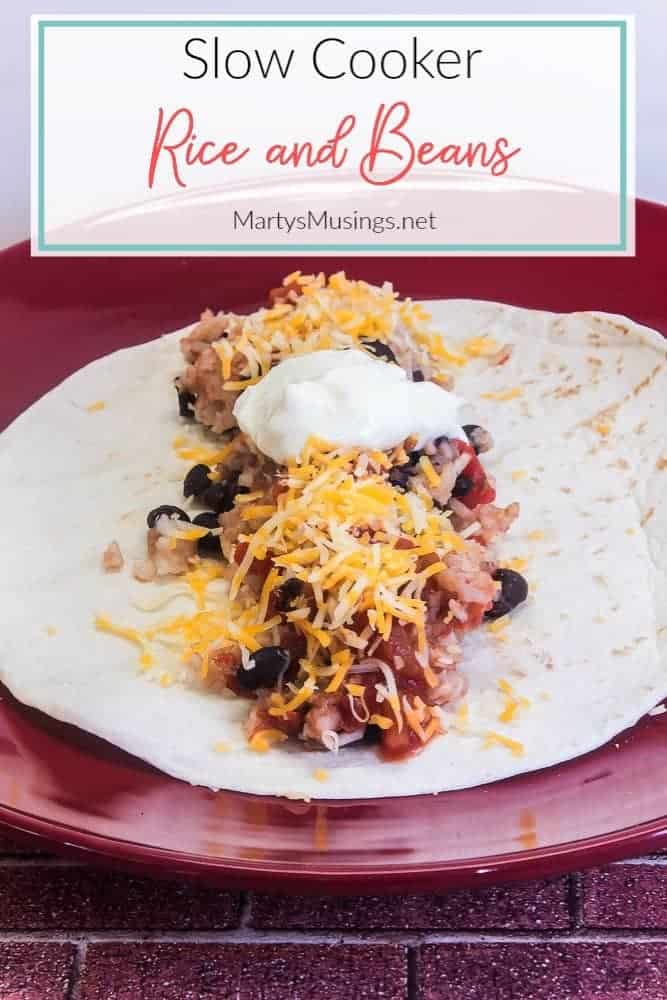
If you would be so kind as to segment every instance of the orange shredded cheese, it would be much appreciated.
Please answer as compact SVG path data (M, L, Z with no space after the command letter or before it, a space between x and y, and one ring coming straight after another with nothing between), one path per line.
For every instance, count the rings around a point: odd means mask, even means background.
M528 559L520 557L516 557L511 559L503 561L501 564L502 567L514 570L520 573L528 564Z
M375 713L372 713L369 719L369 723L378 726L381 730L386 730L395 725L394 720L383 715Z
M427 481L430 486L437 487L440 483L440 477L435 470L429 458L423 455L419 460L419 464L425 475Z
M248 743L251 750L262 753L266 752L276 743L287 741L287 734L277 729L260 730L254 734Z
M487 624L487 630L492 633L500 633L509 625L510 621L509 616L505 615Z
M490 400L501 401L509 401L518 398L522 396L522 390L519 386L514 388L484 393L481 394L481 398Z
M494 745L499 745L509 750L513 756L519 757L524 755L525 751L524 745L519 741L510 738L494 731L488 731L485 735L484 749Z
M489 336L478 336L467 339L463 346L465 353L472 357L483 357L490 356L498 352L500 346L498 342Z

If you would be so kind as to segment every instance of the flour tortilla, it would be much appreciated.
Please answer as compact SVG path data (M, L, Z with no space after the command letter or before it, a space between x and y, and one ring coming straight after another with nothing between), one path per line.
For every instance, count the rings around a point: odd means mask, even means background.
M0 677L19 700L102 737L176 777L195 784L254 793L336 799L430 793L478 785L563 761L596 748L636 721L667 694L667 505L660 502L667 483L664 423L667 394L667 348L661 336L622 317L588 313L559 316L490 303L453 300L427 303L449 345L481 333L513 346L512 358L499 368L477 359L456 375L456 391L471 403L467 420L490 428L496 447L483 460L497 481L499 502L521 501L521 517L500 545L501 558L526 558L531 597L513 616L503 641L484 628L466 638L463 668L470 680L468 728L432 741L421 755L401 764L382 764L371 748L351 748L336 755L279 747L261 755L246 748L242 725L249 703L176 686L161 687L156 672L140 675L133 646L93 629L93 617L101 612L118 622L145 627L150 617L132 607L130 597L146 600L165 589L132 581L128 565L144 551L145 512L162 502L179 502L185 464L174 456L172 441L182 430L170 381L180 366L177 334L106 357L81 370L26 411L0 438L0 475L4 484L2 607ZM511 724L497 721L504 701L496 686L503 677L530 703ZM115 537L127 559L124 573L105 575L100 568L101 551ZM489 729L523 743L525 754L516 757L504 746L483 747ZM501 402L482 395L518 387L522 396ZM180 597L158 616L192 608ZM313 778L317 767L330 772L325 784ZM89 413L87 407L100 399L105 407ZM232 749L224 753L213 748L222 741Z

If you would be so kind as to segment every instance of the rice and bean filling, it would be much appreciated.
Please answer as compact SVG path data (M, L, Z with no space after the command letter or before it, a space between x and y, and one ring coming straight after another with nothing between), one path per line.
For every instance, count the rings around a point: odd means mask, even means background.
M387 364L399 364L413 381L431 380L448 389L461 356L448 350L421 305L399 299L389 284L378 288L337 275L302 276L298 271L270 294L270 306L248 316L206 312L181 344L186 366L176 382L180 415L212 431L221 444L208 461L197 461L184 478L184 507L165 505L149 512L147 557L133 569L140 580L183 575L198 591L198 612L189 620L166 625L186 638L183 658L197 683L251 700L246 726L249 743L256 750L293 737L313 748L333 750L358 741L377 742L384 759L400 759L416 752L444 730L440 708L465 696L461 638L466 632L511 611L527 597L526 580L516 571L498 566L491 547L495 538L509 529L519 513L519 505L495 506L495 489L479 458L494 445L489 431L476 425L464 425L465 439L438 436L419 447L411 437L388 450L349 448L311 437L299 457L282 466L263 455L239 429L232 413L238 396L286 357L322 349L360 349ZM209 608L203 591L213 578L225 582L226 608Z

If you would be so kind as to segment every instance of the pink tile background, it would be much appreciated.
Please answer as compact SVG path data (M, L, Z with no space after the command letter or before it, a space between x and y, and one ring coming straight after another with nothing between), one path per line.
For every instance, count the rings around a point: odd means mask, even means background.
M104 871L32 852L0 838L0 1000L348 1000L661 1000L667 996L667 857L657 856L571 876L474 891L372 898L311 898L228 893L179 880L156 881Z

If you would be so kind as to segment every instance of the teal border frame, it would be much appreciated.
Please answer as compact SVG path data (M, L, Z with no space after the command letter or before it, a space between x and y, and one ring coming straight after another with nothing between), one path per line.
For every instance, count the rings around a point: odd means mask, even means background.
M606 19L600 20L529 20L444 20L438 19L398 20L384 19L350 20L341 19L313 20L238 20L212 19L152 20L127 20L113 19L38 20L37 115L38 144L37 159L37 250L46 253L183 253L292 254L301 252L332 253L412 253L426 256L430 253L559 253L621 253L627 250L628 231L627 206L628 194L627 79L627 24L625 20ZM44 181L45 153L44 109L45 101L45 29L59 27L175 27L179 28L298 27L404 27L409 28L442 27L588 27L617 29L619 33L620 85L620 104L619 195L620 207L619 242L610 244L319 244L185 244L63 244L46 242L44 210L45 204Z

